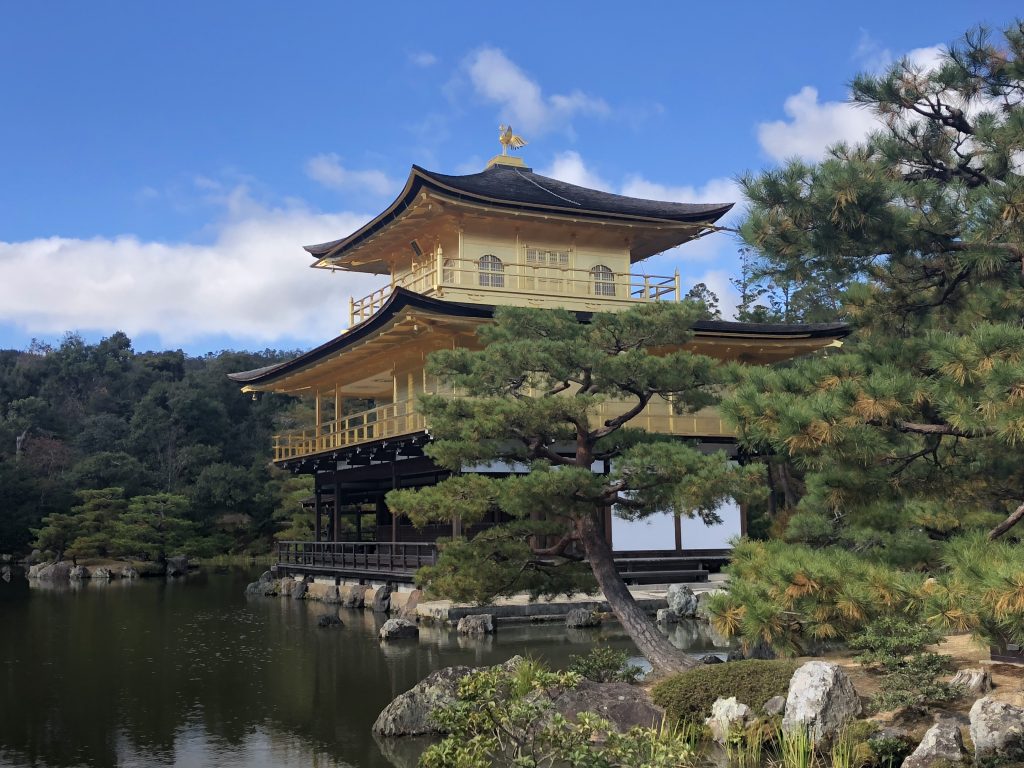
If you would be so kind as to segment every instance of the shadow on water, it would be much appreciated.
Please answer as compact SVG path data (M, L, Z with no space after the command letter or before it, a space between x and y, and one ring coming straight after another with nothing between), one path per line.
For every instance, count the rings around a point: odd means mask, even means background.
M232 570L225 573L201 573L179 581L145 580L30 589L24 578L0 584L0 765L16 767L115 766L359 766L414 765L421 744L384 744L384 755L369 730L381 708L434 669L455 664L495 664L519 652L561 667L598 641L629 650L632 645L617 626L570 634L560 625L504 626L494 638L470 639L440 628L424 627L419 641L380 645L375 633L385 617L357 610L337 610L345 625L339 628L318 628L318 617L334 607L285 599L243 597L244 585L254 577L250 571ZM697 652L714 650L714 640L693 623L672 628L673 642Z

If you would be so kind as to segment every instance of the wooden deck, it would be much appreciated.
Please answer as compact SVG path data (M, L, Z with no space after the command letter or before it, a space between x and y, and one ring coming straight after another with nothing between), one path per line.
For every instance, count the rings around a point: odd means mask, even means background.
M287 541L278 543L277 572L281 574L298 574L349 579L375 580L399 583L413 583L418 568L436 563L438 552L436 542L325 542ZM661 550L615 553L616 566L625 581L630 584L707 582L709 572L718 571L728 560L730 551L726 549L702 550Z

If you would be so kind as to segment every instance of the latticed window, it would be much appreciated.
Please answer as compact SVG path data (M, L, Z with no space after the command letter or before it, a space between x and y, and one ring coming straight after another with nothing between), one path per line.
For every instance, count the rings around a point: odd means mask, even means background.
M491 254L487 254L478 259L479 281L479 285L483 287L503 288L505 284L504 271L504 266L501 260L497 257Z
M608 267L604 265L596 265L590 271L594 285L594 294L600 296L614 296L616 292L615 279L613 271Z
M449 258L444 258L442 264L442 282L445 284L455 284L456 280L455 265L453 259Z
M567 266L570 261L570 256L568 251L558 251L544 250L533 248L526 248L526 263L532 265L561 266Z

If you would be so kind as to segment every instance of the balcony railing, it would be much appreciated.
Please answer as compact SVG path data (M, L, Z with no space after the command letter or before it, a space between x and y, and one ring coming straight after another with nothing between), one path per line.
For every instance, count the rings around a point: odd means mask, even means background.
M350 300L350 322L354 326L372 317L384 305L396 285L426 295L448 288L476 291L500 292L582 299L605 302L631 302L676 301L681 299L679 276L658 276L630 273L599 272L588 269L578 269L547 264L507 263L501 265L501 269L482 269L477 260L443 259L441 264L434 263L422 265L362 298Z
M348 571L365 572L377 574L412 573L423 566L436 564L438 546L433 542L410 542L394 543L285 541L278 543L278 567L312 571L324 571L331 572Z
M318 429L314 427L278 434L273 437L274 461L284 461L380 440L411 434L425 430L427 426L425 418L418 410L416 400L406 400L377 407L322 423ZM701 437L733 437L735 432L712 407L692 414L676 414L667 401L653 401L626 426L654 433ZM622 413L630 407L630 403L610 401L599 404L592 421L597 425Z
M273 439L274 461L297 458L386 438L414 433L425 429L424 416L415 410L415 401L399 401L325 422L318 427L295 430L275 435Z

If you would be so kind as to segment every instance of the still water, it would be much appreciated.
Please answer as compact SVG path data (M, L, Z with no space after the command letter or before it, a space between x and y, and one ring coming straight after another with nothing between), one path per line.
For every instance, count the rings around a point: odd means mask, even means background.
M566 665L570 655L585 653L596 641L626 649L632 648L618 627L569 632L561 625L508 626L491 638L467 640L446 629L422 628L420 639L381 646L375 635L384 618L361 610L338 610L345 626L327 629L317 627L318 616L335 607L280 598L245 598L243 589L257 574L239 569L197 574L178 581L148 580L31 589L22 577L0 585L0 766L12 768L191 766L263 767L352 766L367 768L414 765L421 743L377 743L369 728L380 711L394 697L440 666L496 664L517 653L543 659L555 667ZM693 623L674 628L676 643L697 652L713 649L713 642Z

